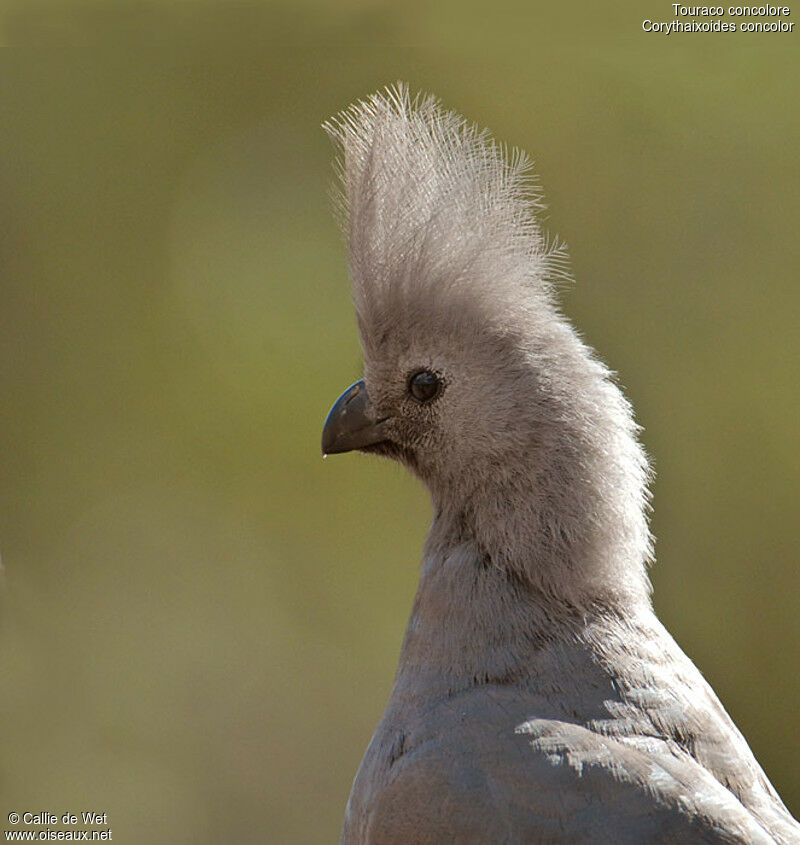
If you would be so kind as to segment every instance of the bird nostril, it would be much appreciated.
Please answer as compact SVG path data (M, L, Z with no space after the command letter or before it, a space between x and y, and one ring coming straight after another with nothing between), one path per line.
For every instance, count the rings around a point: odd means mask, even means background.
M361 390L361 386L359 382L353 385L353 386L347 396L345 402L346 405L359 394Z

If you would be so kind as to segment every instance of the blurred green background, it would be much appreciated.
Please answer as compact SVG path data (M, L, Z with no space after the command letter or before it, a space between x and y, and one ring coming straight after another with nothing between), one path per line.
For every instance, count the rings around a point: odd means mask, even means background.
M354 99L401 78L533 154L549 206L545 225L569 243L576 284L564 292L564 308L619 376L635 406L658 472L654 499L658 562L652 571L657 611L713 684L791 809L800 811L798 716L800 637L797 608L798 367L798 35L644 35L641 20L671 18L669 3L480 4L407 2L97 2L0 2L0 285L0 439L3 465L0 542L6 570L2 657L3 754L0 810L107 811L115 842L336 842L351 780L389 693L429 517L425 492L396 466L360 455L321 461L318 438L329 404L361 370L342 245L328 206L331 148L318 124Z

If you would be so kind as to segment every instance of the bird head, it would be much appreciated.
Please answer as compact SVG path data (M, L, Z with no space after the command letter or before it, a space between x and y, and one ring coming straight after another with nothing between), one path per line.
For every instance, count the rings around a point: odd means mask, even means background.
M323 430L323 453L357 450L398 458L430 487L439 521L462 538L466 535L496 564L538 581L544 589L554 567L583 582L595 572L608 583L610 572L623 557L638 574L615 579L642 588L650 540L643 512L648 470L628 404L604 367L583 343L557 308L553 281L563 274L564 251L544 237L535 217L541 202L524 153L508 151L432 97L411 98L402 85L354 105L325 126L341 148L339 210L347 241L354 300L364 358L364 378L347 389L333 405Z

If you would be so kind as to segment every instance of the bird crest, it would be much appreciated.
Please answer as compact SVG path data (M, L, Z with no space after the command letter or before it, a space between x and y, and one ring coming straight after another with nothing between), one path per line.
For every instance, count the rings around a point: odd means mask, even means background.
M471 301L486 321L505 321L544 301L551 302L551 284L567 276L565 248L543 234L535 214L544 207L528 156L520 149L509 150L455 112L445 110L434 96L411 95L406 85L400 83L353 105L323 125L341 149L336 168L339 183L333 197L348 244L354 299L364 341L378 335L400 314L441 305L446 310L457 297Z

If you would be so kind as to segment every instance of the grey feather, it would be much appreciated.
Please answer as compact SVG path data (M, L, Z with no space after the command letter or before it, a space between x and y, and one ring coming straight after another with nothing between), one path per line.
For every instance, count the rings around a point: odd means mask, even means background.
M646 569L653 550L647 523L649 470L629 405L608 371L558 311L554 283L564 275L564 251L547 240L535 219L541 203L524 153L510 153L429 97L412 99L402 85L357 104L326 125L341 149L339 210L348 243L355 304L365 361L365 386L380 439L363 448L401 460L430 488L435 515L392 694L353 785L342 834L343 843L528 842L665 842L782 843L800 842L800 827L789 814L711 688L653 615ZM435 374L441 390L433 401L419 402L409 392L410 377L422 370Z

